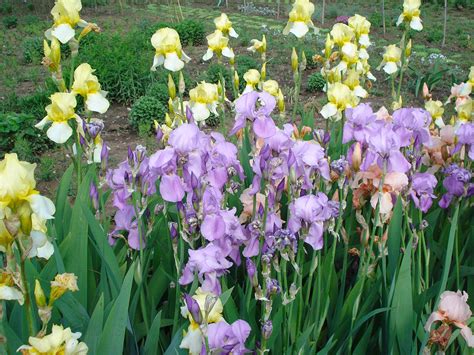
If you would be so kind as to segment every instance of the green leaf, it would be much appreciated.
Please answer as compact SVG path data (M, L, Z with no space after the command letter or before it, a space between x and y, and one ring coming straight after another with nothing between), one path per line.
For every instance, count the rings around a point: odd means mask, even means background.
M145 345L144 351L145 355L158 354L159 342L161 323L162 310L155 317L152 323L150 330L147 335Z
M92 354L96 353L96 349L102 333L104 317L104 296L102 293L96 305L92 315L90 319L86 333L85 332L84 342L88 345L89 351Z
M135 268L135 264L132 264L129 269L126 275L119 294L113 305L105 323L98 347L97 354L122 354L123 352L125 329L127 328L128 316L128 312L131 290Z
M388 233L388 270L388 280L392 280L395 275L399 260L401 240L402 236L402 222L403 214L401 198L399 197L394 208L392 217L390 223Z
M187 354L188 352L183 349L178 348L180 343L181 343L183 335L183 330L187 324L183 324L177 331L172 340L170 344L164 354L165 355Z
M401 353L410 355L413 342L413 318L414 320L413 303L411 266L412 246L413 240L410 239L405 250L403 258L396 282L392 305L393 310L391 313L393 330L395 331L399 347Z
M73 170L74 172L74 166L71 164L65 172L61 179L61 181L57 191L56 200L56 210L54 222L57 235L58 241L62 241L65 237L68 230L69 223L69 219L71 208L68 199L68 193L71 185Z

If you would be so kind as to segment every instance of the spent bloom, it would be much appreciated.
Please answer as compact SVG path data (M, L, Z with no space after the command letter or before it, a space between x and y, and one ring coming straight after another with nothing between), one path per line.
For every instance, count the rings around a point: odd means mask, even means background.
M76 24L84 28L88 23L81 19L79 14L82 8L81 0L56 0L55 4L51 11L51 15L53 16L54 23L53 27L46 32L46 37L49 38L53 37L58 39L62 43L64 44L70 41L75 35L75 30Z
M60 67L61 56L60 45L59 41L53 37L51 40L51 45L49 45L47 40L43 40L44 56L42 64L48 67L52 72L57 72Z
M425 330L430 331L432 324L436 322L440 322L447 323L448 325L452 324L461 329L461 334L469 347L474 348L474 337L471 329L467 326L467 322L472 315L472 312L467 302L468 298L468 294L464 291L462 292L458 290L457 292L449 291L445 291L441 294L438 310L432 313L425 324Z
M58 299L67 291L75 292L79 290L77 284L77 276L72 273L65 273L61 274L55 275L55 279L51 283L50 301L50 305Z
M230 21L228 17L225 13L221 13L221 15L213 20L216 27L216 29L220 31L225 35L227 35L234 38L238 38L238 35L232 26L232 22Z
M402 52L400 48L394 44L386 46L382 61L378 68L379 70L383 65L383 70L390 75L396 73L398 69L401 64L401 56Z
M0 276L0 300L13 300L17 301L22 306L24 302L24 298L23 294L20 289L16 283L14 278L11 273L7 272L2 269Z
M19 161L16 154L6 154L3 160L0 160L0 251L6 252L10 252L12 244L15 238L21 240L23 245L28 252L30 258L36 256L47 259L53 254L54 248L46 236L46 220L54 218L55 207L52 201L41 195L35 190L36 184L34 177L34 171L37 165L22 161Z
M101 89L101 87L97 77L93 73L94 71L89 64L83 63L77 67L74 73L74 80L72 88L72 93L80 95L84 98L87 109L91 111L103 114L108 110L110 103L105 97L107 93Z
M283 35L288 35L291 31L297 38L301 38L307 33L310 28L315 28L312 19L312 15L315 9L314 4L307 0L296 0L294 4L292 9L289 14L289 19L287 24L283 31Z
M47 131L47 137L54 142L60 144L64 143L73 135L73 130L68 122L72 119L80 120L79 116L75 113L75 110L77 103L74 93L53 93L50 98L51 102L45 109L47 114L35 127L42 129L49 123L51 124Z
M207 36L208 48L202 59L206 61L212 58L215 53L219 59L222 55L228 58L234 58L234 53L232 49L228 46L229 38L224 35L220 30L216 30Z
M422 22L420 16L420 12L421 0L405 0L403 6L403 12L399 17L397 21L397 26L404 22L408 23L412 29L420 32L423 28Z
M17 351L21 352L23 355L48 354L59 354L72 355L87 354L88 348L84 342L80 342L79 339L81 335L79 332L73 333L70 328L64 329L62 325L53 325L51 333L42 337L29 337L28 341L30 345L22 345Z
M253 52L257 52L261 54L265 53L266 51L267 44L265 35L263 35L262 38L262 40L254 39L251 40L251 46L247 48L248 51Z
M194 120L197 122L200 122L205 120L210 116L211 112L215 115L218 115L216 110L218 102L218 88L216 84L201 82L194 88L189 91L190 101L190 108L192 112Z
M152 36L151 43L156 51L151 69L154 72L158 66L163 65L168 70L175 72L179 71L184 67L184 63L190 62L190 58L183 52L178 32L176 30L169 28L161 28Z

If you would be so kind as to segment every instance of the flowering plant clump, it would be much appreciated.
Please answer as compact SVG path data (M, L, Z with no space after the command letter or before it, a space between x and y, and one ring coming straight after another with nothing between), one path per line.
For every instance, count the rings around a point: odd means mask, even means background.
M266 71L270 62L266 35L252 40L248 52L259 57L259 69L250 69L238 76L235 21L224 13L214 19L215 30L208 36L203 61L216 60L232 74L220 75L216 83L201 81L187 92L184 78L190 59L184 52L177 30L161 27L151 38L152 73L163 65L169 98L166 112L155 118L156 141L153 145L129 147L123 160L114 166L108 162L109 148L102 137L108 120L100 118L110 106L99 76L88 63L75 63L82 38L99 27L80 19L81 0L56 0L52 12L54 23L46 33L43 62L57 87L45 109L46 115L36 126L65 151L72 161L60 181L54 202L39 193L34 173L35 165L21 160L13 153L6 153L0 164L0 292L6 353L41 354L116 354L181 353L185 354L308 353L468 353L474 346L470 298L474 241L472 237L474 132L472 103L473 67L465 83L455 84L445 103L423 88L424 108L404 107L401 88L411 53L412 31L422 31L420 1L405 0L397 25L405 28L400 44L388 44L380 60L392 88L389 109L370 103L371 87L376 83L369 64L371 22L359 13L335 22L313 60L323 80L325 100L315 112L299 105L301 84L308 60L300 44L288 51L288 69L294 77L290 100L283 94L289 89ZM307 0L296 0L282 33L300 41L313 29L314 4ZM70 44L71 58L62 61L60 42ZM218 131L211 131L206 123L212 117L219 121ZM64 80L62 66L70 65L70 80ZM289 102L293 112L285 111Z

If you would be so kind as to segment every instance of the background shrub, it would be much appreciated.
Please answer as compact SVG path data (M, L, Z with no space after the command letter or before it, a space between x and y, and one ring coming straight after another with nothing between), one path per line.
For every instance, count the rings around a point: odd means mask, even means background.
M317 72L312 74L308 77L307 88L308 92L322 92L326 83L325 79L321 73Z
M5 152L12 151L17 152L20 157L24 159L33 160L35 154L38 154L50 147L51 143L44 133L33 126L39 121L34 115L22 113L0 113L0 157L2 157Z
M5 28L10 29L14 28L17 26L18 22L18 20L16 16L5 16L2 21Z
M43 55L43 41L42 37L31 37L26 39L22 42L23 58L25 63L33 63L38 64L41 62Z
M161 81L159 81L151 84L146 91L146 96L148 96L156 98L165 106L167 105L169 98L168 87L166 83Z
M160 123L164 122L166 112L167 112L166 106L162 104L159 99L152 96L143 96L135 102L132 106L129 116L129 120L130 124L135 130L140 131L144 131L149 132L152 128L154 120L156 120Z
M181 42L183 46L188 45L200 45L206 43L206 36L204 27L203 23L195 20L184 20L174 26L176 30L179 34Z

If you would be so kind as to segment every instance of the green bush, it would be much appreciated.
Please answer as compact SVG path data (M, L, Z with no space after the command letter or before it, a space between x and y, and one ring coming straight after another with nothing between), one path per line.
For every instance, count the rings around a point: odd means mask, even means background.
M95 75L97 75L104 90L109 91L108 98L114 101L129 104L145 94L146 88L151 84L151 75L150 68L152 64L153 54L149 39L146 45L143 36L138 35L138 31L131 31L126 34L93 34L84 47L79 53L78 63L87 62L96 70Z
M0 5L0 14L5 15L7 14L11 14L13 12L13 8L12 5L5 2L1 4Z
M371 23L371 26L375 28L375 27L379 28L383 26L383 21L382 14L379 12L373 12L368 18L368 19Z
M319 92L323 91L326 81L322 74L318 72L312 74L308 77L307 90L310 92Z
M38 178L39 180L50 181L55 177L55 166L56 160L51 157L45 156L40 158L38 173Z
M23 58L25 63L32 63L39 64L43 56L43 41L42 37L33 37L31 38L26 38L22 43L23 54Z
M160 82L156 82L150 85L146 91L146 96L148 96L156 98L165 106L167 105L169 98L168 85L161 81Z
M221 73L224 78L227 87L232 84L231 77L231 73L230 71L225 65L216 63L213 63L209 65L207 70L205 79L207 82L217 84L221 77Z
M34 127L34 126L39 120L34 115L22 113L2 113L0 116L0 152L5 153L5 152L14 151L27 160L31 160L33 154L37 154L48 148L51 144L45 133Z
M165 115L167 111L165 106L161 103L159 99L151 96L143 96L135 102L132 106L129 116L129 120L130 124L135 130L140 131L147 131L149 132L152 128L154 120L156 120L160 123L164 123Z
M219 116L217 116L211 113L211 114L205 121L206 125L213 128L218 127L220 123L220 119Z
M443 32L441 29L437 28L432 28L431 30L426 32L427 36L427 41L431 43L436 42L441 42L443 37Z
M175 30L179 33L181 42L183 46L188 45L200 45L205 43L205 31L203 23L195 20L185 20L175 25Z
M16 16L5 16L2 21L5 28L10 29L14 28L17 26L18 22L18 20Z

